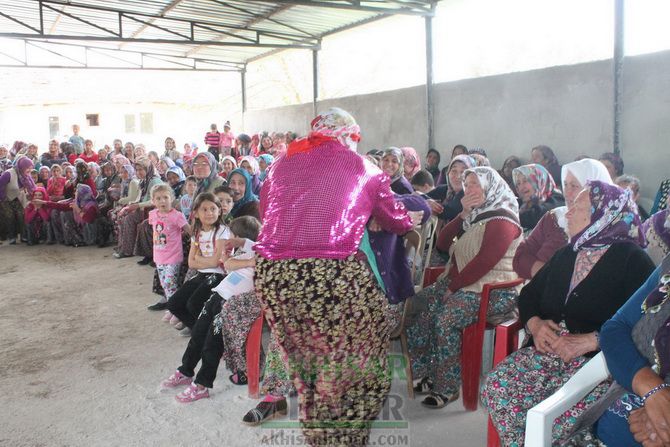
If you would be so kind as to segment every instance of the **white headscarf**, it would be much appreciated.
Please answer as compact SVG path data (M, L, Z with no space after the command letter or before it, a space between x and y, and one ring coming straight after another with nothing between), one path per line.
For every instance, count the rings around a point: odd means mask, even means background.
M591 159L584 159L568 163L562 166L562 181L565 182L565 179L568 172L575 176L582 186L585 187L588 181L601 181L609 184L614 185L610 175L603 163L597 160Z
M614 185L609 172L603 163L597 160L585 158L581 160L568 163L562 166L561 180L564 184L568 171L581 183L582 187L586 187L588 181L599 181ZM566 215L568 210L568 206L556 207L551 212L555 216L557 224L567 233L567 219Z

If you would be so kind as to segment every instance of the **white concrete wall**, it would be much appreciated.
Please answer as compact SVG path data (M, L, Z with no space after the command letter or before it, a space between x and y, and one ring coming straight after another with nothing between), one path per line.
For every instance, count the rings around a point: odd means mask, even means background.
M165 137L172 136L181 150L184 143L197 143L200 148L204 148L204 137L211 123L217 123L221 129L224 119L229 119L234 123L241 123L241 115L234 116L217 106L189 106L173 104L139 103L135 104L66 104L15 106L7 110L0 110L0 142L11 144L16 140L37 143L40 152L47 151L49 138L49 116L59 116L60 131L55 138L60 141L72 135L71 125L80 124L80 136L93 140L95 149L103 148L105 144L112 145L113 139L118 138L135 143L143 143L150 150L163 151ZM140 113L153 113L153 133L141 133ZM135 133L125 133L125 114L135 114ZM99 113L99 127L89 127L85 118L87 113Z
M435 145L446 158L455 144L485 148L494 166L499 167L506 156L515 155L528 159L531 147L544 143L555 150L561 162L567 162L582 154L597 157L600 153L612 150L613 130L612 63L609 60L437 84L435 88ZM668 104L670 100L670 51L631 57L625 59L623 110L621 118L622 153L628 173L636 174L642 179L644 196L652 198L662 178L670 178L670 129ZM363 137L358 151L389 146L413 146L425 154L427 147L425 101L425 86L318 102L319 111L335 105L350 111L361 125ZM244 127L249 134L261 130L292 130L304 134L313 116L311 103L281 108L246 112L244 118Z

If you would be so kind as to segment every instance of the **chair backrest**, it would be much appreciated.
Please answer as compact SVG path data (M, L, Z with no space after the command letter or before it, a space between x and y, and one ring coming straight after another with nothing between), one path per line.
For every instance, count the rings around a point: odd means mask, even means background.
M413 271L412 277L416 285L422 287L426 270L430 265L430 262L432 255L433 248L435 244L435 237L438 224L438 218L435 216L431 216L421 227L421 239L420 250L422 266L421 275L417 278Z
M549 397L528 411L526 420L525 445L529 446L548 447L552 445L552 429L555 418L575 405L588 394L600 383L608 378L609 372L604 355L601 351L579 369L562 387Z
M414 229L404 235L405 245L405 250L406 256L411 257L411 271L412 277L414 280L417 265L421 260L421 249L420 251L422 237L418 230Z

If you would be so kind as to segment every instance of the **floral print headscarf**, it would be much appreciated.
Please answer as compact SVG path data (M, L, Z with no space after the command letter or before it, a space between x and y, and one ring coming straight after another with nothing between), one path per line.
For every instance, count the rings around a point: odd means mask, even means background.
M516 184L520 176L525 177L528 182L532 185L535 191L532 197L541 203L544 202L551 197L554 192L556 185L553 179L547 170L541 164L529 164L515 168L512 172L513 181Z
M463 175L464 180L470 173L476 175L478 179L485 196L485 202L480 206L473 209L463 222L463 227L466 231L481 217L485 214L508 220L519 226L519 219L518 215L519 211L518 202L510 187L497 171L490 167L476 167L465 170ZM464 182L464 191L467 192Z
M328 141L335 140L355 152L357 149L357 145L360 140L360 129L352 115L340 108L332 108L312 119L310 134L306 137L294 140L289 146L287 152L287 156L289 157L297 153L308 152L314 148Z
M402 167L404 172L404 165L407 165L411 167L411 172L405 176L409 180L419 171L421 170L421 163L420 158L417 153L415 149L411 147L402 147L401 150L403 154L405 160Z
M637 206L633 199L633 192L629 189L623 189L615 185L611 185L601 181L588 181L587 186L591 207L591 218L590 225L571 239L574 251L592 248L603 248L616 242L627 241L632 242L644 247L645 241L641 226L641 220L639 216Z

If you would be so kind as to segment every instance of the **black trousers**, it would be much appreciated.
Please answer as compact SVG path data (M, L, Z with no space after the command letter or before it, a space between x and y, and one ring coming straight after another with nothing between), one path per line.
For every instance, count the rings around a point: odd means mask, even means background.
M224 276L224 275L216 273L199 273L182 285L172 296L168 302L168 309L189 328L193 327L205 303L211 295L211 289L217 286Z
M201 313L192 329L191 338L185 351L182 358L182 365L177 369L183 374L189 377L193 377L195 373L195 368L200 360L202 360L201 367L194 382L212 389L224 347L222 335L219 331L216 335L214 332L213 320L221 311L223 299L218 293L213 293L205 304Z
M219 148L213 147L209 147L208 150L215 158L217 161L218 163L220 156L220 152Z

